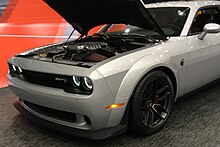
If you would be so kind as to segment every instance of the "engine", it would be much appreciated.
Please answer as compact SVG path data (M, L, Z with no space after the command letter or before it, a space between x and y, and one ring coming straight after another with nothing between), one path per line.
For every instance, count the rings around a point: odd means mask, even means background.
M100 62L107 59L119 54L129 51L130 51L143 46L143 43L138 43L135 39L125 38L113 38L105 39L97 37L86 37L86 38L72 42L68 43L63 43L58 45L54 45L34 50L24 55L17 55L19 56L37 60L46 61L50 62L50 61L58 63L69 64L73 65L77 64L77 67L79 63L81 66L85 64L92 65L96 63L96 62Z
M63 58L67 58L71 60L78 61L98 62L104 60L113 56L115 56L115 52L113 50L107 43L103 42L83 42L81 43L71 44L66 47L67 51L66 55L61 57Z
M68 46L70 50L79 51L77 52L85 51L89 51L87 50L92 51L98 49L108 49L110 48L107 43L103 42L82 42L84 43L79 43L74 45L70 45Z

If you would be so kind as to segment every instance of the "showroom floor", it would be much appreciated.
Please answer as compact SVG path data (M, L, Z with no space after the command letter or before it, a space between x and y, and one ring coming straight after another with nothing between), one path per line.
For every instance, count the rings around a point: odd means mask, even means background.
M200 147L204 146L211 147L220 147L220 80L207 87L194 93L177 102L174 107L173 112L170 118L162 131L154 135L146 137L136 135L128 133L106 140L98 141L93 141L66 135L64 134L43 128L32 123L16 111L12 104L16 99L15 95L7 88L0 89L0 147L13 146L76 146L122 146L137 147L142 146L146 147L153 146L157 147L172 146L180 146L184 147L188 146L193 147L193 146Z

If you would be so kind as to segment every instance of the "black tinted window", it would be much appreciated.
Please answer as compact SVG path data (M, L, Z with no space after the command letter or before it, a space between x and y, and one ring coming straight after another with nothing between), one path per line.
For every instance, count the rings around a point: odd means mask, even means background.
M204 9L199 9L196 14L191 26L189 34L197 34L202 32L203 31L203 27L208 23L215 23L220 24L220 16L219 9L217 8L206 8Z

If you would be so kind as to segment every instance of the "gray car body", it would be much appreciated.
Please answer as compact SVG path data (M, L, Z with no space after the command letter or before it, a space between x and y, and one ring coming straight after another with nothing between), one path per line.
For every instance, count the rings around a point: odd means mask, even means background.
M65 92L61 89L46 87L26 82L19 79L8 74L9 85L13 92L21 99L43 106L55 109L87 116L91 119L91 125L78 121L74 123L67 122L51 117L46 116L35 111L26 106L24 103L20 103L25 109L36 116L54 123L74 128L93 131L108 128L114 127L120 124L127 108L133 92L139 81L152 70L162 70L170 76L175 90L175 100L179 97L212 81L219 78L220 72L219 68L215 68L220 62L220 51L217 46L211 48L213 54L209 54L209 51L201 50L197 42L200 41L193 36L186 36L185 33L190 26L197 10L201 7L206 6L205 2L201 2L197 5L193 4L193 2L187 2L183 3L179 2L172 2L168 3L159 3L152 5L146 5L146 8L151 7L157 7L184 6L190 7L191 11L180 37L171 37L169 40L152 45L148 45L144 47L122 54L113 57L96 64L90 68L86 68L74 66L28 59L17 57L12 57L9 61L9 63L27 70L54 74L84 76L88 77L92 80L94 89L92 95L82 95L69 93ZM107 110L106 107L112 104L117 104L120 103L126 103L123 107ZM198 70L205 71L204 66L207 66L208 71L201 75L196 74ZM191 47L197 47L198 50L194 51ZM216 37L217 34L213 34L209 36ZM184 60L185 61L184 65L179 64ZM201 52L207 56L200 56ZM212 43L218 45L218 41ZM193 77L189 74L198 75ZM210 46L205 45L206 49ZM192 84L189 82L195 82Z

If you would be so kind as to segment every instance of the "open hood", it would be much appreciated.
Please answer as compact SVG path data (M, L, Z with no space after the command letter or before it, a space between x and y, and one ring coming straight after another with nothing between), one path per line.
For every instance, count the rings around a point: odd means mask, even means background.
M160 34L165 37L165 34L156 22L151 16L145 7L143 2L139 0L44 0L47 4L59 14L68 22L80 33L83 35L87 34L89 30L96 26L104 24L110 24L121 23L128 24L156 31Z

